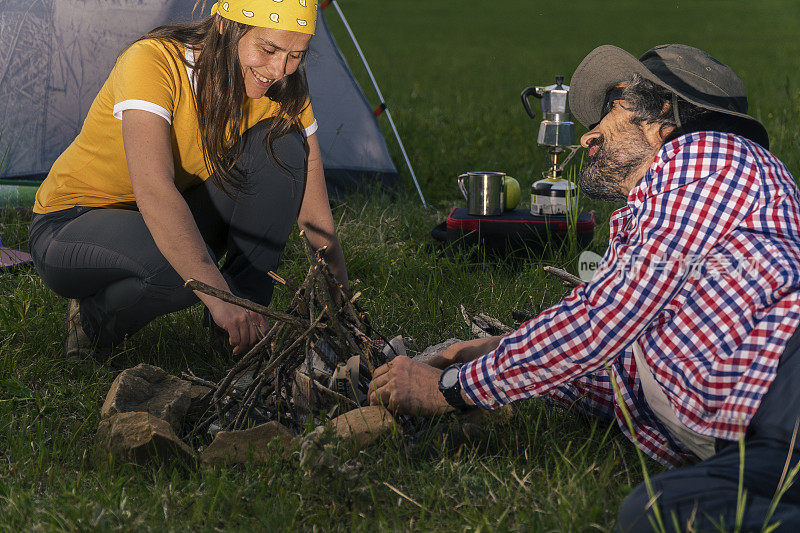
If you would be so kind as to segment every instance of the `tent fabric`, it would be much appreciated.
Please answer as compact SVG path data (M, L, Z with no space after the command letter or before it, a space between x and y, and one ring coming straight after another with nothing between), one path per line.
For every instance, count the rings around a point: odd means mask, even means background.
M0 155L8 149L8 160L4 173L6 177L45 176L54 161L79 132L88 109L119 55L128 44L150 29L163 24L192 18L193 0L4 0L0 5L0 102ZM314 111L319 125L318 135L328 182L336 187L375 182L394 184L397 174L376 119L320 13L307 61L307 72Z
M320 126L318 137L323 154L326 180L336 188L345 190L364 182L393 186L397 178L397 171L390 157L378 123L369 103L354 78L330 31L324 17L321 12L317 22L317 28L307 60L307 74L314 111Z

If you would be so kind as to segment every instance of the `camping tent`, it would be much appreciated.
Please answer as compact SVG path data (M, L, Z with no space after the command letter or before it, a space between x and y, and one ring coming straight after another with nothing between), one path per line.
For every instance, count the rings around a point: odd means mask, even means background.
M3 0L0 4L0 102L0 155L9 150L5 177L42 176L77 134L90 105L120 52L131 42L151 28L170 22L192 19L193 0ZM374 114L345 61L321 13L307 62L307 71L328 182L336 187L379 180L386 185L394 182L397 175Z

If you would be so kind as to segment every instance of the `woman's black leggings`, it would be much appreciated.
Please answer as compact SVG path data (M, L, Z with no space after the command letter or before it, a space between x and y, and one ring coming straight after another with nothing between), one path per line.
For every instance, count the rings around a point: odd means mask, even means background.
M193 292L184 288L184 282L159 251L139 211L126 209L75 207L63 211L33 216L30 232L30 248L37 271L49 287L62 296L79 299L82 323L86 333L104 347L114 346L158 316L188 307L199 301ZM243 152L232 172L244 180L244 190L229 196L208 180L186 191L184 196L213 258L226 257L221 272L235 294L265 305L270 302L273 286L268 271L277 269L288 236L297 218L305 186L306 158L305 143L300 133L291 133L274 140L275 161L264 147L268 123L260 122L242 136Z

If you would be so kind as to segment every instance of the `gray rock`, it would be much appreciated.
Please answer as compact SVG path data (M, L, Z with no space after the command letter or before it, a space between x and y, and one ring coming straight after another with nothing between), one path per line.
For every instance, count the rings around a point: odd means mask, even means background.
M398 335L389 341L387 345L383 347L382 351L389 361L393 359L398 356L406 356L407 353L404 340L402 336Z
M306 358L299 368L298 370L317 381L327 383L327 382L332 374L333 368L329 365L313 350L309 350Z
M160 368L143 363L119 374L112 384L101 410L101 417L106 418L118 413L145 412L166 421L176 431L180 430L181 423L191 404L191 383L168 374Z
M424 363L427 363L431 359L455 343L462 342L460 339L454 338L450 338L440 343L427 347L424 351L413 357L414 360Z

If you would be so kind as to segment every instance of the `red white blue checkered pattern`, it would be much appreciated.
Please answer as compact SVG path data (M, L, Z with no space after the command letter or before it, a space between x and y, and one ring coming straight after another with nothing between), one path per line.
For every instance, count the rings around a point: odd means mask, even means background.
M542 396L607 419L614 417L627 435L628 431L609 380L614 378L632 418L638 444L647 454L665 463L678 464L692 460L691 454L660 422L645 402L631 346L638 341L653 375L665 393L679 421L698 434L734 441L742 435L775 375L779 357L800 320L800 198L796 184L783 164L761 146L736 135L713 132L687 134L663 146L639 185L629 193L627 205L612 214L609 246L593 279L501 341L496 350L461 367L460 385L477 405L492 409L519 399Z

